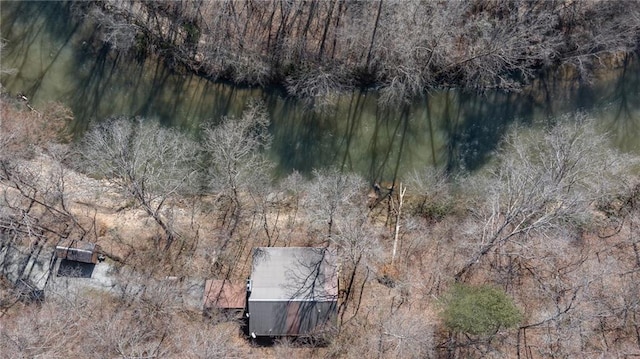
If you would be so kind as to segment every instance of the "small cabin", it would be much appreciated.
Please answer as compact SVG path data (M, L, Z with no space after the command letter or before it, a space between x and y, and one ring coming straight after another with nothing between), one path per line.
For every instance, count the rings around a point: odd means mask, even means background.
M296 247L254 247L252 273L247 286L249 334L253 337L312 336L335 326L337 321L338 279L336 260L334 252L326 248Z
M99 245L90 242L77 240L65 240L57 245L55 251L56 257L66 260L78 262L96 264L101 250Z

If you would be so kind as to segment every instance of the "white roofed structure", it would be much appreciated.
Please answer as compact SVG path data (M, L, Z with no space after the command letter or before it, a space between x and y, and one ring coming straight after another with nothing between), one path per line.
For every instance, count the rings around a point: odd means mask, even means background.
M334 325L337 317L338 280L335 254L327 248L293 247L261 247L254 249L252 273L248 287L249 332L254 336L287 336L312 335L323 330L328 326Z

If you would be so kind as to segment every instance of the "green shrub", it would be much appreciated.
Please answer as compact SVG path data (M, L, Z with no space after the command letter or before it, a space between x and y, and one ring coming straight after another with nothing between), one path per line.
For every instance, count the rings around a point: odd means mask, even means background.
M502 290L488 286L475 287L456 283L445 299L445 307L442 313L445 325L452 331L476 335L490 335L495 333L500 329L506 329L514 327L521 321L522 315L511 299Z

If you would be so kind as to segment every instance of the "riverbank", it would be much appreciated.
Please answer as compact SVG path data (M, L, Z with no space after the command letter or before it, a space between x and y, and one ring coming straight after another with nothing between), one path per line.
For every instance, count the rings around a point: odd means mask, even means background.
M79 5L76 14L97 22L102 41L113 49L143 57L153 54L162 57L168 65L178 71L189 71L214 79L225 79L239 84L283 86L291 96L317 98L356 88L373 88L379 90L381 103L396 103L435 88L453 87L476 91L492 89L517 90L542 74L551 72L586 80L598 69L617 67L626 54L637 53L640 36L640 4L633 1L547 2L516 3L497 1L469 2L362 2L322 1L281 3L277 2L152 2L113 0Z

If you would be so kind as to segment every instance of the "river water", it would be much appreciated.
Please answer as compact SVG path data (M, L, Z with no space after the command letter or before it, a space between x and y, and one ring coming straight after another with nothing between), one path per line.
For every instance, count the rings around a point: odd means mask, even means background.
M611 134L612 145L623 151L640 153L640 65L629 59L621 69L602 74L588 81L538 80L530 87L518 93L491 91L481 94L472 94L450 89L431 91L407 104L384 109L378 105L376 91L364 90L338 94L330 105L318 106L287 96L277 89L251 88L207 80L192 74L171 72L161 60L135 59L90 45L98 42L95 30L89 23L74 21L72 4L57 2L4 2L0 4L0 35L7 43L0 56L2 70L14 70L1 76L2 85L12 94L24 93L35 108L49 101L59 101L70 107L75 114L74 131L80 135L92 121L99 121L111 116L145 116L196 134L201 124L209 121L218 122L224 116L239 116L248 100L259 99L264 101L271 116L271 129L274 140L269 154L276 163L280 175L296 170L307 173L313 169L334 166L359 173L371 180L390 180L409 171L430 166L451 169L478 169L490 159L505 132L515 125L541 126L566 113L583 111L596 118L602 130Z

